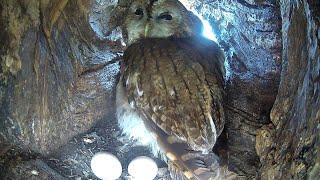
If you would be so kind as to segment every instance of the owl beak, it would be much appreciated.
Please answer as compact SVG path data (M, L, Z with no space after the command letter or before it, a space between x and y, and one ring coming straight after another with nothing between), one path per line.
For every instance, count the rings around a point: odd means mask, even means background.
M144 37L147 37L149 33L150 28L150 24L148 22L145 26L144 35Z

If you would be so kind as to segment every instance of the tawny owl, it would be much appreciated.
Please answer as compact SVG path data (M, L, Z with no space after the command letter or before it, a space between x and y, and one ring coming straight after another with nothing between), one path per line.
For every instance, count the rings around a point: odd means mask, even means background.
M137 0L130 3L124 18L123 32L128 45L124 55L121 78L117 86L117 113L119 125L125 134L151 146L155 155L159 151L167 157L170 170L174 179L210 179L216 177L216 173L206 160L211 159L204 157L209 155L224 126L224 114L222 102L225 68L224 70L224 55L216 43L201 37L202 25L200 20L177 0Z

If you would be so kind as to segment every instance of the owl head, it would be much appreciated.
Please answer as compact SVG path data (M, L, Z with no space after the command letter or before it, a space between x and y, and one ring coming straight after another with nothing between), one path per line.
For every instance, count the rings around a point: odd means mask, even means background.
M124 18L123 27L123 33L126 40L128 44L131 44L137 40L144 38L154 38L177 37L186 37L197 36L201 34L203 26L199 18L190 11L185 8L182 3L177 0L133 0L130 4Z

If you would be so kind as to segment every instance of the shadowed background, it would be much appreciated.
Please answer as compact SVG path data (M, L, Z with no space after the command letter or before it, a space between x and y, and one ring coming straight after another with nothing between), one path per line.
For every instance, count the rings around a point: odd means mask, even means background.
M77 179L95 178L90 169L90 160L94 153L101 151L110 151L119 157L124 167L137 155L150 155L147 149L123 138L116 125L114 104L115 96L114 88L118 78L120 60L124 49L120 29L110 29L107 22L116 3L116 0L52 0L2 0L0 4L0 56L1 60L0 79L0 179L21 179L27 177L35 179L62 179L66 178ZM276 1L268 0L254 1L236 0L232 1L182 0L184 4L206 19L212 26L218 42L228 56L226 65L228 72L226 108L226 128L215 150L230 167L234 171L250 179L258 175L261 179L319 177L320 165L319 153L320 109L319 89L320 75L319 41L320 37L319 18L319 1ZM158 162L163 172L161 176L166 176L165 163Z

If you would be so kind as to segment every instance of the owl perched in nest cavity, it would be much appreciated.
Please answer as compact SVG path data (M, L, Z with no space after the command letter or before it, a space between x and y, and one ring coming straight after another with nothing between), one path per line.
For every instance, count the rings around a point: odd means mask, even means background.
M212 179L217 177L218 170L214 170L215 158L211 151L224 126L224 113L222 102L225 70L224 65L224 55L216 43L201 37L202 29L202 23L193 13L189 11L177 0L138 0L127 3L128 7L124 17L122 28L128 47L125 51L120 80L117 86L117 95L116 99L118 123L124 133L146 145L150 145L154 153L164 154L167 159L170 172L173 179Z

